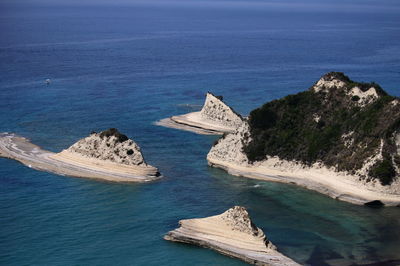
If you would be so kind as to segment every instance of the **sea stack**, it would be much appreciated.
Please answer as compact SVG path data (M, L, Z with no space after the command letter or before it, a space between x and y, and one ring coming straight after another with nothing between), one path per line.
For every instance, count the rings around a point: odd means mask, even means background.
M235 206L219 215L203 218L183 220L179 221L180 227L167 233L163 238L167 240L197 245L203 247L212 249L222 254L237 258L256 265L299 265L291 259L278 252L276 247L268 240L262 230L253 224L245 207Z
M400 204L400 99L389 95L376 83L363 83L352 81L341 72L332 72L323 76L308 90L267 103L251 112L249 116L236 131L221 138L211 149L206 158L211 166L222 168L235 175L271 181L293 183L351 203L368 205L372 202L380 202L385 205L396 206Z
M157 125L180 129L194 132L200 134L205 134L220 135L226 133L231 133L235 131L237 127L241 125L244 119L230 107L223 102L223 96L216 96L209 92L206 95L206 100L200 112L194 112L165 119L156 122Z
M158 179L161 176L156 168L146 163L139 147L136 143L125 135L121 134L117 129L112 128L99 133L93 132L87 137L80 140L67 149L57 153L46 151L31 143L25 138L20 137L13 134L0 134L0 155L17 160L30 167L58 174L78 177L82 177L122 182L145 182Z

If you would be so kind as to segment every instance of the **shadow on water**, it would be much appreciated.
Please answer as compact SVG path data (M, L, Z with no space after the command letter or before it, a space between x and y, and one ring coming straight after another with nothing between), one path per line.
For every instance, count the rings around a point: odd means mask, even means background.
M248 208L256 224L263 229L269 239L278 246L279 250L300 262L312 265L331 265L386 261L390 258L398 259L398 246L400 219L400 208L394 207L389 207L377 209L364 206L359 206L336 200L321 194L292 185L255 180L230 175L222 170L209 167L209 173L215 180L215 186L219 186L221 191L230 190L231 199L234 204L242 205Z

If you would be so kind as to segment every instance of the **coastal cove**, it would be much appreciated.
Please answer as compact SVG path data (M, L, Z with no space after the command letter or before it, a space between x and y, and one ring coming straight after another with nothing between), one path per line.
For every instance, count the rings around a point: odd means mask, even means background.
M391 95L400 96L400 61L398 4L391 1L371 1L359 11L345 1L340 1L340 9L325 4L311 9L306 8L312 1L307 0L304 6L289 9L271 4L268 8L256 3L244 9L238 3L226 8L222 3L200 6L197 2L183 7L161 5L157 9L142 3L129 6L86 6L73 3L65 7L43 3L22 5L10 1L0 3L1 34L0 43L0 132L14 132L50 153L59 152L94 131L115 127L138 143L148 164L157 167L163 178L149 183L114 183L63 176L34 170L14 160L0 158L0 206L1 220L0 265L248 265L243 262L200 247L165 241L162 236L179 227L178 220L207 217L219 214L236 205L246 207L254 222L282 254L302 264L315 265L358 265L386 261L400 262L400 207L373 208L350 204L298 186L239 177L209 166L206 157L211 147L220 136L204 135L153 125L156 120L200 111L207 91L223 96L226 103L244 116L264 103L307 88L326 72L342 71L355 80L377 82Z

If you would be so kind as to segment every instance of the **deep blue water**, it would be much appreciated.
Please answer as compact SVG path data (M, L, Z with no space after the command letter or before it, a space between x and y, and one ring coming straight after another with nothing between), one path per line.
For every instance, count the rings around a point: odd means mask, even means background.
M117 184L59 176L30 169L14 161L0 158L0 265L241 265L245 264L205 249L164 241L161 236L176 227L179 219L208 216L219 213L234 205L242 205L248 208L255 221L282 252L302 263L321 265L327 261L336 265L400 259L400 208L371 209L342 202L290 185L264 182L235 177L207 166L205 156L216 138L155 126L153 122L162 118L199 109L208 90L225 96L225 100L238 111L245 114L267 101L306 89L327 71L343 71L355 80L377 82L390 93L400 97L400 4L396 1L311 1L222 1L124 1L110 4L105 1L61 4L43 1L5 1L0 2L0 131L17 132L50 151L60 151L91 132L115 127L139 143L148 162L158 167L166 178L150 184ZM48 77L53 81L49 86L43 82Z

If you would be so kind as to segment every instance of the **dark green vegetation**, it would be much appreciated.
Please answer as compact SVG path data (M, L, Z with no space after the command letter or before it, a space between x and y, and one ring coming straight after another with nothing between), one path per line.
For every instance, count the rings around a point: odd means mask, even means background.
M243 148L250 161L262 160L267 156L277 156L282 159L298 161L310 165L318 161L322 161L328 166L333 166L340 171L348 171L353 174L362 167L369 157L374 156L380 150L381 144L383 159L376 162L365 176L360 176L366 180L377 179L384 185L390 185L396 175L394 164L400 165L394 136L396 132L400 132L400 104L396 105L390 103L396 98L388 95L380 86L374 83L359 83L352 81L342 73L330 72L323 77L326 81L337 80L345 82L344 86L323 89L317 92L312 88L306 91L269 102L251 112L249 118L250 130L252 141ZM374 86L379 97L362 107L362 99L358 96L353 96L348 92L356 85L363 92Z
M395 177L396 173L392 163L390 159L384 159L384 160L376 162L370 171L370 175L375 178L379 179L383 185L387 185L391 183L392 179Z
M115 128L111 128L109 129L104 131L100 133L100 138L115 136L118 140L118 142L122 143L123 142L129 139L128 138L126 135L122 134Z

